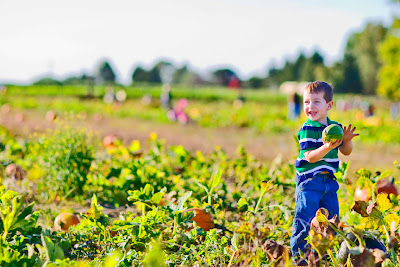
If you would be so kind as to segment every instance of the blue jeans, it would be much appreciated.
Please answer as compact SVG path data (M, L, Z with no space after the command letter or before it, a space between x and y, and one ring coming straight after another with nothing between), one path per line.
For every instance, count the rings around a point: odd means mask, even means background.
M293 231L290 242L291 246L292 254L297 259L300 250L305 253L307 249L305 239L308 235L310 228L310 223L316 212L319 208L323 207L327 209L329 213L329 219L333 217L335 214L339 215L339 207L337 193L339 186L334 175L329 173L325 174L318 173L312 177L302 182L296 186L295 201L295 213L293 221Z

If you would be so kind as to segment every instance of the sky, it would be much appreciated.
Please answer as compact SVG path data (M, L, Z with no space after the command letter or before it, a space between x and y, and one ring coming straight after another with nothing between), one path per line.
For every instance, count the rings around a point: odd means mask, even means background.
M185 64L199 73L227 67L235 71L241 79L247 79L255 74L265 78L270 65L281 66L286 59L294 60L301 51L308 55L317 50L323 55L328 65L342 57L347 38L353 33L361 31L367 22L379 22L389 26L393 15L390 0L117 0L113 1L95 0L0 0L0 83L28 84L43 77L62 79L73 75L94 74L103 60L109 61L120 83L130 84L132 73L136 67L150 68L160 60L171 61L176 67L181 67Z

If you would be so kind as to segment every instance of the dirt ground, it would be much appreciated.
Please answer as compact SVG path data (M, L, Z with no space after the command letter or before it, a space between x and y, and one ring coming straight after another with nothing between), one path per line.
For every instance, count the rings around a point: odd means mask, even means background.
M130 118L99 118L99 116L89 116L83 121L83 126L101 136L116 134L125 144L129 144L132 140L139 140L145 149L150 133L155 132L161 139L165 139L167 145L181 145L191 152L199 150L206 154L214 150L216 146L220 146L229 155L234 155L239 145L243 145L248 153L260 160L268 162L280 155L284 161L294 162L297 156L296 147L293 136L296 132L273 136L269 136L258 133L251 129L230 127L217 129L203 128L195 124L186 125L172 124L162 124ZM387 145L377 144L369 145L361 144L355 141L353 153L349 156L341 156L341 160L350 161L350 175L360 168L366 168L372 171L383 170L396 170L393 164L394 160L400 161L400 145ZM54 122L46 120L44 112L36 111L31 111L23 113L23 120L20 122L21 113L15 112L0 115L0 124L17 135L28 136L35 131L40 132L54 127Z

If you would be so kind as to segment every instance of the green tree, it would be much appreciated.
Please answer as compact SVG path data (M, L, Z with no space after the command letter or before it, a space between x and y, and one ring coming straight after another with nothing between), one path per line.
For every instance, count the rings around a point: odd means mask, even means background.
M255 89L259 89L263 87L265 82L265 79L262 78L257 76L254 76L250 78L247 82L247 86L250 88Z
M140 66L139 66L137 67L136 67L132 74L131 78L133 83L136 82L148 82L149 78L149 73L144 69Z
M349 55L355 59L357 67L358 67L362 85L362 93L367 94L375 94L378 85L377 74L381 66L378 56L378 45L384 40L387 30L383 25L369 22L363 30L350 36L346 45L345 54Z
M47 85L45 86L52 85L59 85L59 86L63 85L63 83L55 79L48 77L44 77L33 83L33 85Z
M160 71L158 67L156 66L155 66L149 71L148 76L149 74L148 78L148 82L153 83L160 83L162 82L160 74Z
M350 54L345 54L343 60L335 62L332 66L325 68L321 76L317 77L317 79L326 81L330 83L334 86L335 92L344 93L361 93L362 87L359 71L357 64L356 64L354 56Z
M387 97L392 100L399 101L400 99L400 18L395 18L387 36L381 46L380 45L379 55L382 62L382 66L379 72L379 83L378 92L379 94ZM398 0L397 3L400 3Z
M315 51L312 55L311 57L305 59L301 67L300 71L300 75L298 79L296 80L301 81L312 81L316 80L317 75L316 75L318 67L324 66L324 59L322 55L319 52Z
M167 70L172 70L174 69L173 64L169 62L163 61L159 61L159 62L155 64L153 68L148 72L149 76L148 78L148 82L153 83L160 83L164 82L163 80L164 78L165 82L169 82L170 78L172 78L173 71L171 73L167 73L170 72ZM172 77L167 77L170 76Z
M116 77L116 76L109 62L105 61L100 64L98 72L98 75L104 83L115 83Z
M304 65L307 60L307 59L303 52L299 52L301 53L299 55L293 66L293 80L300 80L301 71Z
M173 73L172 78L172 83L177 84L181 84L186 74L187 75L189 73L189 69L188 69L187 65L182 66L184 67L179 68Z

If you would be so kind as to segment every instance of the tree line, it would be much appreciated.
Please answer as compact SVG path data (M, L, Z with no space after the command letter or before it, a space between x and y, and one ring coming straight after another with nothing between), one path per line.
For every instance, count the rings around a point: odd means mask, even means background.
M237 86L254 89L267 88L276 88L285 81L305 81L324 80L334 85L335 91L343 93L381 94L395 100L400 100L400 18L394 18L392 25L388 28L380 23L369 22L362 31L351 33L346 43L343 57L329 66L325 63L324 57L318 50L307 56L304 52L300 52L296 59L292 60L287 59L282 67L270 66L266 71L264 77L254 76L246 80L240 79L236 72L229 68L223 68L212 70L206 77L194 71L186 65L179 67L168 61L160 61L150 68L146 69L142 66L136 66L131 75L131 84L156 84L167 83L185 86L209 85L224 86L230 86L233 78L238 80ZM46 78L39 80L34 84L80 84L85 83L116 84L117 77L109 61L103 61L98 67L97 73L93 75L83 74L77 77L69 77L62 81ZM400 4L400 0L392 0L396 7Z

